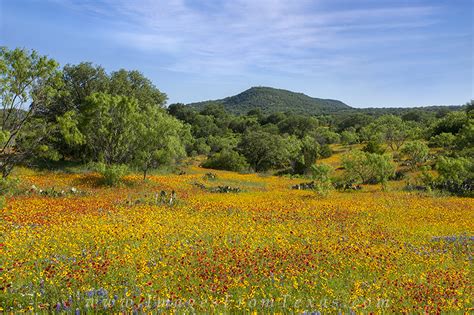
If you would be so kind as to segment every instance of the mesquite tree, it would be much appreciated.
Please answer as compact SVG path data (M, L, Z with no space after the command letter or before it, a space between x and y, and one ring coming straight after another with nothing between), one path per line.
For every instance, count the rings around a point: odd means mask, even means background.
M13 167L32 154L35 147L40 144L47 133L38 132L36 136L28 135L23 141L19 141L26 126L30 124L37 108L42 104L48 103L57 92L61 82L60 72L56 61L39 55L34 51L29 51L22 49L9 50L3 46L0 50L0 101L1 105L0 112L0 171L3 179L9 175ZM25 143L27 138L28 145L20 146L21 142Z

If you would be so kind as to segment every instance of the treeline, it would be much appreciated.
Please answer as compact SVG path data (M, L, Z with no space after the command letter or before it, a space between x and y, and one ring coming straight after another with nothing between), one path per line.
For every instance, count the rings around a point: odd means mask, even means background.
M27 163L31 164L41 160L63 160L92 163L112 185L130 168L140 170L145 178L149 171L163 165L171 165L188 156L205 155L204 167L242 172L276 172L280 174L299 174L309 176L326 185L331 173L330 168L316 162L332 155L331 144L354 145L362 150L353 150L343 158L344 176L334 186L346 187L355 183L384 183L396 177L396 165L421 170L427 186L454 191L470 191L473 178L473 102L457 111L416 109L388 115L361 111L348 113L314 116L285 113L264 114L258 110L251 110L245 115L231 115L220 104L209 104L199 111L183 104L173 104L166 108L166 96L138 71L119 70L108 74L102 67L87 63L60 67L55 61L26 50L2 48L0 52L0 79L1 89L0 170L4 179L9 175L14 166ZM428 168L437 169L437 177ZM434 147L437 155L431 155Z
M34 162L40 159L53 160L71 160L85 163L96 162L97 169L113 180L117 173L125 173L126 166L141 170L145 176L148 171L161 165L172 163L186 156L185 146L192 141L190 127L169 115L164 107L167 97L139 72L123 70L107 73L102 67L86 63L64 66L61 70L55 61L22 49L9 50L3 47L0 53L2 109L1 114L1 133L0 170L4 178L8 176L15 165Z
M237 116L228 113L219 104L208 104L201 112L182 104L171 104L168 109L169 113L190 126L194 141L187 154L208 156L203 167L236 171L255 171L259 172L277 170L279 174L297 174L306 175L318 181L324 188L332 180L332 186L347 188L357 184L381 183L384 187L390 179L402 179L405 172L421 171L418 182L408 185L413 188L423 186L423 189L441 188L459 194L472 194L474 174L474 164L472 160L474 153L474 106L472 101L458 111L445 111L441 106L440 111L416 109L409 111L401 111L399 115L383 115L360 112L342 115L338 114L315 117L290 113L277 113L265 115L258 110L253 110L244 115ZM318 160L332 156L331 144L341 144L352 148L342 159L343 175L338 178L331 176L332 171L329 166L320 164ZM433 175L436 169L438 176Z

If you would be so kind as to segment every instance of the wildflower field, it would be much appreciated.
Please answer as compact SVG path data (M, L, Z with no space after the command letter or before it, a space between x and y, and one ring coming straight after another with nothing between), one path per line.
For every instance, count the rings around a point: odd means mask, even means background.
M145 182L138 176L128 176L126 186L109 188L98 185L98 176L93 173L70 174L24 170L18 175L25 185L35 187L30 192L10 198L1 213L0 306L4 312L34 311L82 313L91 312L240 312L372 312L471 312L473 300L472 250L474 230L474 201L468 198L430 195L393 189L383 193L377 186L354 192L331 192L326 196L291 188L298 180L278 177L215 171L215 178L206 177L207 170L192 166L182 175L155 175ZM202 187L239 186L240 192L220 193ZM167 199L173 189L177 198L170 203ZM160 191L167 191L166 199L161 197ZM54 193L43 193L48 189Z

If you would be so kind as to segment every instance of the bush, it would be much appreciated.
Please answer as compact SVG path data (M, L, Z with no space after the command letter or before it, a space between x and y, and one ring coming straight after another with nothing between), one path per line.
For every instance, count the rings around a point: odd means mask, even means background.
M312 179L316 181L314 189L317 193L324 196L328 194L333 188L332 182L330 176L333 170L331 166L324 164L316 164L311 167Z
M331 156L332 156L333 153L332 150L329 145L325 144L321 146L319 154L320 156L320 158L327 158Z
M452 182L457 184L461 184L465 182L474 180L474 163L471 159L465 158L456 158L440 157L436 165L436 168L439 174L439 181L446 182Z
M96 169L99 174L103 177L103 181L105 185L111 186L115 186L119 185L122 181L124 176L126 175L128 171L128 167L125 165L109 165L102 163L97 163L96 165Z
M379 154L383 154L385 153L385 149L381 143L379 141L371 139L363 148L362 151L369 153Z
M316 181L322 182L326 182L331 181L330 176L332 172L332 170L331 166L324 164L316 164L311 167L312 179Z
M342 163L345 170L346 178L353 181L355 183L381 183L384 189L387 181L392 177L395 171L395 167L392 161L391 156L359 151L356 151L344 156Z
M453 146L455 142L456 138L452 133L441 133L430 138L429 143L430 147L438 147L447 149L451 149Z
M346 130L341 133L341 138L340 136L341 142L342 144L349 145L355 144L359 142L359 137L357 133L356 132L348 131Z
M248 169L249 165L244 157L237 152L232 150L226 150L216 153L209 157L202 165L202 167L207 168L232 171L238 172L242 172Z
M425 162L427 160L429 152L429 148L424 142L417 140L418 141L413 141L406 143L402 148L400 152L406 156L408 164L413 168L420 164Z
M426 190L436 190L448 192L456 195L467 196L473 196L474 184L474 162L466 158L451 158L441 156L436 165L438 173L437 177L431 172L429 167L426 166L422 167L422 172L420 178L420 180Z
M211 149L209 145L208 146L205 139L203 138L199 138L195 140L193 146L192 145L193 152L196 154L191 154L191 155L210 154L208 153L212 150Z

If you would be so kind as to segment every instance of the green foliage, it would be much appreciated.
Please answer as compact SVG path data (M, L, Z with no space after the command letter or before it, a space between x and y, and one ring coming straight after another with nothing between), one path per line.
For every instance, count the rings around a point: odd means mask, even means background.
M463 127L467 121L468 118L466 112L462 111L454 111L456 112L451 112L441 119L435 122L433 129L433 135L437 135L442 133L446 133L457 134Z
M342 131L341 134L340 140L342 144L346 145L350 145L355 144L359 142L359 137L357 133L355 131L351 130L344 130L346 131Z
M144 179L145 179L149 169L156 168L160 165L166 164L170 164L186 156L185 143L190 137L189 129L186 129L181 122L155 107L148 107L145 113L140 113L139 118L135 126L137 138L136 139L137 142L132 152L134 164L142 170Z
M5 130L0 130L0 146L3 146L9 138L10 136L10 132L7 130L3 131Z
M238 152L231 150L226 150L213 154L201 165L206 168L207 168L239 172L243 172L249 169L249 165L244 156L240 155Z
M317 119L313 117L304 116L300 115L296 115L292 114L293 115L286 115L288 116L277 124L280 133L285 134L294 135L298 137L298 138L302 138L308 135L315 133L319 126L319 123Z
M58 69L58 65L55 61L44 56L40 56L34 51L30 52L24 49L16 49L12 50L2 47L0 51L0 98L1 102L0 131L0 171L3 177L7 177L15 165L21 163L34 154L33 149L38 147L34 144L42 141L41 133L33 137L31 132L25 137L25 126L29 125L32 117L40 106L45 106L56 96L62 83ZM27 147L20 147L27 142ZM18 140L23 137L23 141ZM25 141L26 137L30 141Z
M312 135L321 145L330 144L336 143L340 141L340 135L326 127L320 127L316 129L316 130Z
M117 96L124 96L136 99L140 111L150 107L162 108L166 99L166 95L162 93L146 78L138 71L119 70L108 75L102 67L93 65L89 63L81 63L77 65L66 65L63 69L62 79L64 86L48 106L40 106L37 115L50 122L58 122L60 126L57 130L52 144L63 156L88 159L91 153L85 145L86 139L83 139L77 129L85 136L84 129L79 118L85 116L90 96L99 93Z
M206 143L206 139L204 138L199 138L195 140L192 146L192 155L202 154L206 155L210 153L211 149L209 145Z
M413 137L414 133L414 128L407 123L403 121L400 117L392 115L386 115L380 117L363 129L366 140L372 140L377 137L387 143L390 148L394 151L398 151L405 142L409 139Z
M356 112L351 112L347 113L342 113L334 117L337 119L337 126L339 131L349 130L350 131L358 132L364 127L371 123L374 119L373 117L368 115L364 113Z
M73 111L67 111L64 115L56 117L56 118L60 132L66 143L71 146L76 145L80 145L85 144L85 137L80 131L78 126L79 124L77 112Z
M326 182L331 181L331 175L333 171L332 167L328 165L324 164L316 164L311 166L311 176L313 180L320 182Z
M446 149L450 149L454 146L456 137L451 133L444 133L444 132L437 135L431 137L429 141L429 145L432 147L438 147Z
M428 187L434 182L435 178L435 177L431 171L431 167L427 165L420 167L421 173L419 177L419 179L423 185L427 186Z
M412 168L415 168L426 161L428 157L429 153L429 149L427 145L423 142L419 140L415 140L417 141L412 141L405 144L401 149L401 153L405 155L408 163Z
M332 151L332 150L328 144L325 144L321 146L320 153L320 157L323 158L327 158L331 156L333 152Z
M458 154L462 156L471 157L471 159L474 155L474 117L471 116L466 123L459 132L456 139L455 144L458 150Z
M122 165L117 164L109 165L102 163L96 163L95 168L98 173L103 177L103 183L108 186L117 186L123 182L123 177L127 174L129 170L128 166L122 164Z
M457 184L461 184L467 181L474 181L474 161L471 159L462 157L460 158L451 158L442 156L437 160L436 168L439 174L439 180L445 182L452 182Z
M411 109L353 109L339 101L312 98L300 93L262 87L252 88L238 95L221 100L198 103L191 106L175 104L169 106L166 113L164 107L166 96L138 71L119 70L108 74L102 67L87 63L65 66L61 74L55 61L21 49L9 50L3 47L0 52L0 95L3 108L0 112L0 170L5 178L16 164L42 164L61 159L75 163L91 161L104 163L103 173L120 173L120 168L113 165L126 165L143 171L144 179L150 169L177 163L186 155L207 154L209 159L203 164L215 168L242 171L251 168L258 172L276 170L284 173L311 174L315 162L332 154L330 143L352 144L365 142L364 152L354 153L353 159L346 159L347 173L360 182L386 182L392 167L390 157L383 154L388 145L394 152L400 149L412 167L423 164L427 155L427 147L420 139L430 139L430 146L442 147L450 158L470 158L474 153L474 115L472 101L464 107L438 107ZM439 162L440 174L447 163Z
M210 152L219 152L223 150L233 150L238 144L240 140L240 137L233 133L229 133L221 136L212 136L208 137L207 142L207 143L210 147Z
M111 73L108 93L114 95L119 95L131 97L137 100L140 108L142 109L150 107L163 107L167 98L167 96L156 88L151 81L144 76L141 72L135 70L129 71L123 69Z
M246 158L255 171L260 172L269 170L289 167L292 161L296 159L299 153L300 147L299 141L293 137L284 137L279 135L271 134L265 131L255 130L255 131L245 133L238 147L240 151Z
M435 190L447 192L458 195L469 196L474 196L474 163L471 159L462 157L456 158L441 156L436 163L436 168L438 172L438 177L434 176L429 170L424 168L420 178L424 186L429 190Z
M333 188L331 177L333 170L329 165L321 164L315 164L311 166L311 177L313 181L309 183L304 183L297 185L298 189L311 189L320 195L325 196L330 192Z
M310 172L312 166L321 155L321 145L313 138L309 136L305 136L301 141L301 161L304 167L303 173L307 173Z
M19 187L20 183L19 179L15 178L1 178L0 181L0 195L13 195L19 192Z
M351 108L345 104L336 100L312 98L301 93L297 93L283 90L266 87L253 87L237 95L219 100L189 104L194 108L201 109L210 104L214 104L223 105L228 112L236 114L245 114L254 109L260 109L262 113L267 114L279 112L288 112L303 114L317 114L332 113L339 110L346 110Z
M42 104L38 109L38 114L42 117L49 121L55 121L57 117L61 116L70 111L79 113L87 97L93 93L102 92L107 92L109 85L109 78L104 69L100 66L95 66L89 62L83 62L77 65L70 65L68 64L63 67L62 76L63 87L60 91L49 104Z
M381 183L385 189L385 185L389 179L395 173L395 167L390 156L386 154L382 155L374 153L363 152L357 150L343 156L342 163L345 170L345 176L350 180L361 183Z
M142 118L136 99L124 96L115 96L103 93L95 93L86 98L86 103L81 121L81 131L84 135L86 142L88 151L91 156L92 160L105 162L107 164L121 164L129 162L132 156L132 152L136 149L137 139L137 126Z
M369 153L384 154L386 150L385 149L382 142L379 140L375 138L373 138L366 143L362 150L363 151Z

